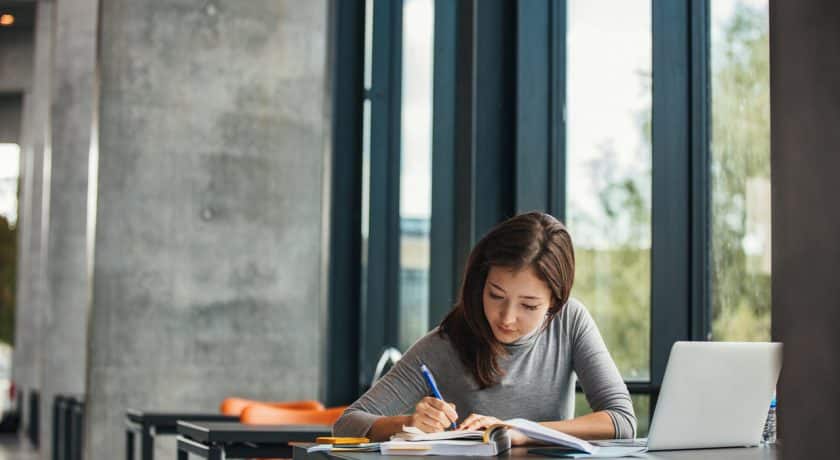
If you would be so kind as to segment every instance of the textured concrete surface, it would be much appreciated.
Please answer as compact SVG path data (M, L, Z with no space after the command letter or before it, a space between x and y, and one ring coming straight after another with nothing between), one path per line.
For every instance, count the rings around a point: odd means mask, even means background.
M0 92L23 92L31 89L33 74L34 41L32 28L5 28L0 30Z
M84 392L87 320L90 298L86 258L87 191L94 90L94 75L98 0L62 0L55 3L55 38L51 83L51 146L48 159L51 165L48 205L48 244L46 248L47 302L42 328L41 397L41 421L51 421L52 400L56 393L79 394ZM41 423L41 439L51 439L51 423ZM43 458L51 458L51 444L43 441L40 448Z
M326 89L327 1L242 0L221 2L202 0L114 0L101 4L98 190L92 303L88 353L86 459L112 458L123 455L122 418L125 408L215 410L223 397L230 395L277 399L316 398L320 395L324 308L322 294L322 215ZM175 454L164 445L156 453L162 458Z
M36 460L43 457L39 457L39 452L36 450L28 443L11 434L0 434L0 460Z
M42 228L44 211L42 197L44 162L44 151L49 148L49 78L51 63L53 2L38 2L36 17L34 64L32 88L24 96L24 111L21 132L21 149L23 177L22 198L20 208L20 253L18 271L19 275L16 306L16 340L13 359L13 377L26 397L31 389L40 387L41 325L45 302L45 259L42 249L43 235ZM28 404L23 404L23 427L29 422Z

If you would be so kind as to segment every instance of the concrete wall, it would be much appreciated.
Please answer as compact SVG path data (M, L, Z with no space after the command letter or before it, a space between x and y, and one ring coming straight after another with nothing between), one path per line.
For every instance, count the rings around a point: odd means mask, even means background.
M115 0L102 3L99 54L98 161L93 292L88 348L86 459L116 458L123 454L122 418L125 408L215 410L223 397L230 395L277 399L317 398L320 394L324 320L322 265L324 136L329 125L323 112L328 100L326 73L327 1L219 0ZM156 454L172 456L170 440Z
M86 237L89 158L94 99L94 76L98 0L61 0L55 4L55 39L52 68L51 91L51 148L47 155L50 166L48 204L48 236L46 249L47 300L42 328L41 399L41 427L41 440L51 440L51 418L52 402L55 394L82 394L85 389L86 344L87 320L90 298L90 286L88 276ZM51 458L51 445L47 442L41 442L41 458Z
M840 169L840 14L840 3L831 0L770 1L771 117L773 286L772 298L773 338L784 342L784 363L778 391L779 424L783 458L831 458L837 456L837 447L826 440L835 438L840 428L837 412L840 406L840 335L837 328L840 323L840 239L840 208L837 204L838 185L837 176Z
M49 81L51 62L53 11L53 2L41 1L37 5L33 67L33 81L30 89L24 93L23 113L21 131L21 166L23 183L21 196L19 226L20 231L16 312L16 340L13 359L13 379L26 396L34 389L40 389L41 327L45 304L45 256L42 250L44 233L42 228L44 208L42 198L44 163L44 151L49 149ZM29 422L28 404L24 404L22 413L24 426Z
M34 51L33 30L27 27L22 28L16 28L0 29L0 92L21 92L30 90L33 76L33 63Z

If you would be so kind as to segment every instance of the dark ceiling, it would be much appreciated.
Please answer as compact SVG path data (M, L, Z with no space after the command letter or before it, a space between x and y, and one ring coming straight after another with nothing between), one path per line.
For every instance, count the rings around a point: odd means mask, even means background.
M14 24L10 26L0 26L0 30L6 29L25 28L33 28L35 20L35 9L36 1L6 0L0 0L0 15L5 14L12 14L15 18Z

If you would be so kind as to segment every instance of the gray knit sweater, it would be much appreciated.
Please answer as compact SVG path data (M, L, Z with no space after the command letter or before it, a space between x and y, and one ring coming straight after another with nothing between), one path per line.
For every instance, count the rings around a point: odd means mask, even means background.
M575 374L579 380L593 411L607 411L613 422L617 438L635 437L636 419L628 391L591 316L581 303L572 298L549 326L506 346L509 355L500 359L500 364L506 373L499 384L481 390L448 339L440 336L437 327L417 341L397 364L368 391L348 408L334 426L336 436L365 436L378 417L408 414L421 398L430 394L420 371L420 363L425 363L434 375L443 398L455 405L460 421L472 413L492 416L502 419L521 417L536 421L554 421L572 418L574 414Z

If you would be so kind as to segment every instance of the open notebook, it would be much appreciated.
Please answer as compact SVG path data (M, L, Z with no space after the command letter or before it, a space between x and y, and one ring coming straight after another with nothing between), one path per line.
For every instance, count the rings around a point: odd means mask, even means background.
M534 440L553 445L563 446L584 453L593 453L598 449L588 442L570 435L545 427L529 420L519 418L507 420L482 431L449 431L434 433L425 433L414 427L403 427L403 432L395 434L390 441L381 444L382 454L417 455L453 455L476 456L494 456L510 449L510 439L507 434L507 428L516 429Z

